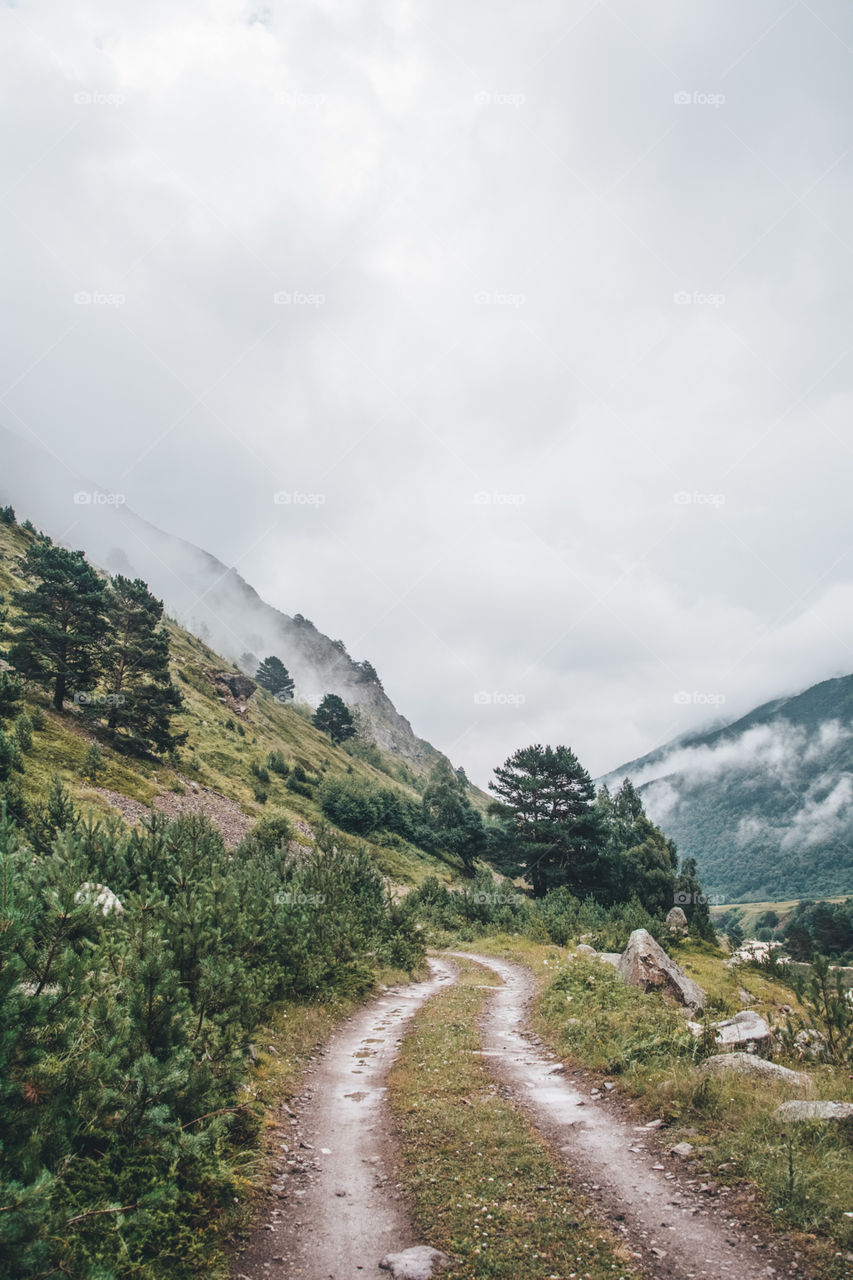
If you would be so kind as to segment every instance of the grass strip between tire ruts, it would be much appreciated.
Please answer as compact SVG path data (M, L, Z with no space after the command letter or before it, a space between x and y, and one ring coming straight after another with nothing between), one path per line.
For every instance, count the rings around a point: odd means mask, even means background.
M568 1173L517 1107L503 1097L488 1071L488 1059L478 1055L481 1045L478 1019L490 987L499 983L470 962L458 961L459 981L429 1001L417 1015L389 1078L390 1099L402 1144L401 1179L413 1202L413 1212L422 1242L444 1250L455 1259L452 1267L441 1273L443 1280L606 1280L641 1276L642 1272L633 1256L608 1228L595 1221L582 1196L572 1188Z

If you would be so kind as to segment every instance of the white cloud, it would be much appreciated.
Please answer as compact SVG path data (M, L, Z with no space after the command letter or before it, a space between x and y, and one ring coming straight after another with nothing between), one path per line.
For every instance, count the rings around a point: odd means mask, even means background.
M850 806L853 799L853 776L845 773L833 786L830 792L822 798L808 797L784 835L782 842L782 849L826 843L843 830L849 830L850 820Z

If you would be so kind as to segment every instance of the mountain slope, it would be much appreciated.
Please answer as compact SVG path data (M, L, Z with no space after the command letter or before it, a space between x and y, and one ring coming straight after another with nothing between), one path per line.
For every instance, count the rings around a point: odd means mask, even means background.
M342 643L326 636L298 613L293 618L265 602L247 581L211 554L150 524L86 478L74 473L47 451L0 426L0 505L13 505L19 520L29 519L61 544L84 549L92 562L113 572L142 577L164 602L169 615L254 676L255 659L276 653L295 677L297 696L315 706L327 691L360 708L378 745L410 763L419 772L428 770L440 755L430 744L418 738L371 673L350 657Z
M695 856L706 890L727 900L767 900L846 893L853 889L853 675L824 681L799 694L764 704L733 723L682 736L600 779L612 787L629 775L640 790L649 815L677 842L681 856Z
M140 758L119 753L103 738L100 743L103 760L95 778L90 777L85 755L95 739L92 727L72 699L60 715L53 710L47 691L29 687L26 694L26 710L39 721L30 746L23 755L24 773L13 775L28 805L38 807L44 802L53 776L59 776L79 811L101 817L117 812L131 824L153 807L171 816L186 812L203 812L220 828L227 844L234 846L259 820L285 818L296 840L304 842L323 820L321 799L325 779L349 779L373 788L390 789L417 805L425 783L416 768L388 752L353 744L337 747L314 726L306 704L280 703L264 689L238 685L240 700L231 695L227 682L240 673L203 641L169 621L171 675L185 702L172 727L189 735L177 758ZM361 838L380 870L398 885L416 885L429 873L445 880L459 876L463 868L456 857L432 855L398 835L382 832ZM0 522L0 612L9 607L10 593L26 585L19 570L31 535L21 528ZM284 767L278 771L268 767L270 752L280 753ZM480 799L472 787L471 801Z

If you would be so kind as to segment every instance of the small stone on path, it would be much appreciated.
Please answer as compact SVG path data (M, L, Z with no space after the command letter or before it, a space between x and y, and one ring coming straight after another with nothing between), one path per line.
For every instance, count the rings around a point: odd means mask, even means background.
M447 1255L438 1250L428 1246L417 1246L395 1254L387 1254L379 1264L380 1268L390 1272L394 1280L430 1280L436 1272L449 1265L451 1260Z

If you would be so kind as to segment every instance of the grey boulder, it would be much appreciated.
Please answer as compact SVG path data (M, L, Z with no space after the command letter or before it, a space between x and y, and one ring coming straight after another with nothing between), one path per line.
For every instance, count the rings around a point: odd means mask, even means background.
M777 1119L787 1123L794 1123L811 1121L826 1122L844 1122L853 1121L853 1103L828 1101L794 1100L782 1104L776 1111Z
M705 1008L706 994L697 983L687 976L645 929L636 929L631 935L617 967L620 974L625 981L646 991L658 989L667 992L686 1008L695 1010Z
M753 1010L743 1010L729 1019L714 1023L715 1037L717 1043L723 1046L730 1046L762 1042L770 1039L771 1031L766 1021Z
M700 1072L704 1074L721 1075L731 1072L775 1081L786 1084L793 1088L811 1090L814 1086L809 1076L768 1061L754 1054L743 1052L730 1052L709 1057L701 1064Z
M416 1246L395 1254L387 1254L379 1264L381 1269L389 1271L394 1280L430 1280L435 1273L448 1265L451 1260L447 1255L436 1249L428 1246Z

